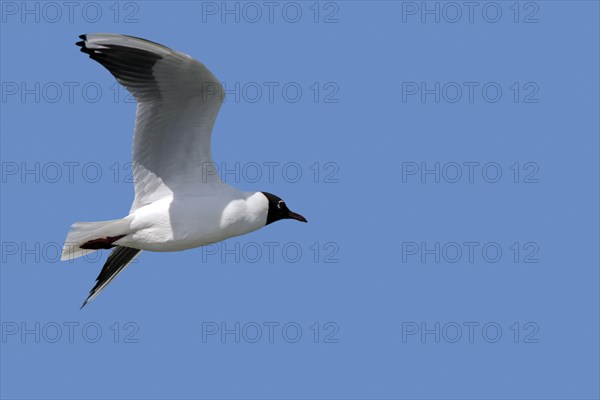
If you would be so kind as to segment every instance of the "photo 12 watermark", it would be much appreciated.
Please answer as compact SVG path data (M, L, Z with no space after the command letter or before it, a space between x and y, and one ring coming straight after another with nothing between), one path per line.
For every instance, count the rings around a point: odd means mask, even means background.
M243 24L255 24L259 23L276 24L280 23L291 24L306 22L316 24L339 24L341 14L340 10L342 2L326 1L214 1L201 1L201 15L200 19L202 23Z
M255 241L224 241L213 244L209 244L200 248L202 263L217 262L227 265L232 264L292 264L303 263L326 264L337 264L341 262L341 246L337 241L311 242L304 242L288 241L284 242L274 241L259 242Z
M401 21L405 24L411 23L430 24L455 24L459 23L478 24L495 24L503 22L510 22L516 24L536 24L540 22L540 2L527 1L405 1L401 1Z
M103 323L92 321L85 322L69 321L2 321L0 339L2 344L13 343L29 344L82 343L95 344L99 343L128 344L136 344L140 342L139 334L140 328L138 323L132 321Z
M403 264L441 264L495 264L503 261L515 264L540 264L540 245L535 241L518 241L510 242L488 241L402 241L401 246L401 260Z
M306 343L321 344L337 344L340 340L339 336L340 328L336 322L329 321L325 322L314 322L306 323L294 321L249 321L245 322L235 321L203 321L201 331L201 337L202 343L241 344L277 344L281 343L286 344Z
M401 175L401 182L405 184L409 183L432 184L459 184L463 183L474 184L480 183L485 184L507 183L522 184L537 184L541 181L540 166L536 161L464 161L404 161L400 163Z
M465 343L469 344L482 343L492 344L499 343L530 344L539 344L539 325L534 321L505 323L493 321L403 321L401 327L401 335L402 343L438 344L443 343Z
M3 24L49 24L66 23L70 24L81 23L95 24L100 23L129 24L136 24L140 22L140 2L134 1L1 1L0 6L1 20Z
M534 81L521 82L517 81L508 82L488 81L406 81L401 83L401 103L418 103L429 104L452 103L467 104L480 103L489 104L504 103L527 104L536 104L540 102L540 86Z
M82 262L92 264L103 264L106 260L106 256L113 250L106 250L102 249L85 253L82 257L74 259L61 260L61 255L64 247L78 247L79 243L48 242L36 241L32 242L20 241L9 241L8 240L0 242L0 260L5 266L24 265L44 265L60 263L67 263ZM140 260L136 258L130 262L136 264Z

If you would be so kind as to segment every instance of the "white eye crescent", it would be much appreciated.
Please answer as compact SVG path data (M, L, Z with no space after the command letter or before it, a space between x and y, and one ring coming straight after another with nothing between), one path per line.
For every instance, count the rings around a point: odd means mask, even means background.
M278 201L277 206L280 210L282 207L282 205L286 205L285 204L283 200L279 200L281 201Z

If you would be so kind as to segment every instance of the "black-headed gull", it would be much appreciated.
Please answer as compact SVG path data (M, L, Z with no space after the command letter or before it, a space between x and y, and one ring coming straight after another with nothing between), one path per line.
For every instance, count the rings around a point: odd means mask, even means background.
M82 256L91 251L114 248L82 307L95 298L142 250L157 251L176 251L198 247L248 233L281 219L293 219L306 222L304 217L289 210L284 201L274 195L264 192L243 192L221 181L217 174L211 156L210 142L212 129L224 97L223 87L212 73L201 63L187 55L147 40L118 34L85 34L76 44L93 59L106 67L137 99L136 122L133 141L133 152L135 197L128 216L122 219L98 222L75 222L68 233L62 255L63 260Z

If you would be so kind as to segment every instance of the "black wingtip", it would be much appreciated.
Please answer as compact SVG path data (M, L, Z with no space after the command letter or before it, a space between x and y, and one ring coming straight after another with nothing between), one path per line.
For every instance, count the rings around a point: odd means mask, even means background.
M80 310L84 308L92 299L95 293L95 288L93 288L89 293L86 299L85 300L82 304L80 308Z
M79 38L82 39L82 40L75 43L77 46L83 47L85 46L85 42L87 39L86 35L84 34L80 35L79 34Z
M76 42L75 44L80 47L80 51L85 53L90 54L91 52L86 46L85 41L78 41L80 42Z
M79 37L84 40L76 42L75 44L80 47L80 51L86 54L90 55L90 57L91 59L94 52L94 51L86 46L86 42L87 40L86 35L80 35Z

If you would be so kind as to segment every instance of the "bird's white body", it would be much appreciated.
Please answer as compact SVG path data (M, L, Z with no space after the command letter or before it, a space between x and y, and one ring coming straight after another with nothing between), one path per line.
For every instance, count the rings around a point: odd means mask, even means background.
M202 246L224 240L228 238L249 233L264 226L267 218L268 208L267 198L261 192L241 192L230 186L224 184L218 195L197 193L181 197L170 197L159 200L138 209L125 218L130 221L130 233L113 244L144 250L161 252L166 251L178 251Z

